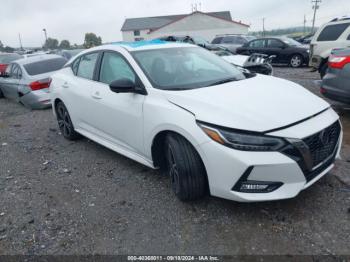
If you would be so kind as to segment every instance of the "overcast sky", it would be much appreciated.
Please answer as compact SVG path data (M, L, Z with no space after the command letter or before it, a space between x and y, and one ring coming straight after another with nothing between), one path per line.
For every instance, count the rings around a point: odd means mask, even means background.
M266 30L294 26L302 26L304 13L306 15L307 25L311 26L312 12L311 0L200 0L195 1L191 0L103 0L0 0L0 40L6 45L19 47L18 32L22 37L23 46L41 46L44 41L44 35L42 29L46 28L49 36L60 40L67 39L72 43L83 44L85 32L93 32L102 37L103 42L122 40L120 30L125 18L142 17L164 15L190 13L192 3L201 2L201 10L205 12L222 11L229 10L234 20L242 21L251 25L250 31L262 30L262 18L266 17ZM336 16L350 15L350 0L323 0L317 15L316 26L324 23Z

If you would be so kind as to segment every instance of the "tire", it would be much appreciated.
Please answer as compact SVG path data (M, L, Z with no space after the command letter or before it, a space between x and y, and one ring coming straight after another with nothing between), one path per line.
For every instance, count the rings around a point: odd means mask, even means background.
M74 128L73 124L69 115L68 111L63 102L58 102L55 109L59 128L61 132L64 137L65 138L69 140L75 140L81 137L80 134L75 131Z
M303 57L301 55L297 54L296 54L292 56L290 60L290 63L289 63L292 68L297 68L302 66L303 64Z
M0 98L4 98L4 96L2 90L0 88Z
M320 74L321 79L323 79L323 78L326 74L328 68L328 64L326 63L324 63L321 67L319 72Z
M208 192L208 183L205 168L199 155L192 145L182 137L174 134L171 134L166 137L165 152L167 167L167 172L171 179L171 183L172 189L177 197L182 201L188 201L203 198Z

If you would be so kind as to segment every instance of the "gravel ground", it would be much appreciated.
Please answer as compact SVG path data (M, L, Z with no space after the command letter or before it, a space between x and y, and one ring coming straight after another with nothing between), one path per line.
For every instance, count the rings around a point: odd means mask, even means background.
M75 142L66 141L59 133L51 110L31 111L16 103L2 99L0 105L0 254L215 254L325 254L350 255L350 184L348 180L350 165L350 113L343 105L333 104L342 117L345 131L342 159L331 173L294 199L281 201L253 204L242 204L211 197L191 203L182 203L175 198L169 185L169 179L160 174L86 139ZM275 75L297 82L317 93L313 83L319 76L305 68L293 70L285 67L275 68Z

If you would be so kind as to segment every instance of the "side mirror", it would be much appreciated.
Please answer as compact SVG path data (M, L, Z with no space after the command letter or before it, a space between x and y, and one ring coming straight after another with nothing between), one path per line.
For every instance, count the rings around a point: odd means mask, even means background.
M129 79L125 78L123 78L121 79L115 80L109 84L111 92L120 93L136 93L136 86L134 82Z

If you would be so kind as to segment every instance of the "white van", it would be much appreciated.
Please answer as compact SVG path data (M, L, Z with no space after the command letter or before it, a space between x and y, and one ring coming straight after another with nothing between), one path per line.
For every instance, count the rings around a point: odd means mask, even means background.
M332 49L339 48L343 48L350 47L350 16L343 16L345 17L337 18L319 28L312 40L310 46L310 66L318 70L322 78L324 76L328 67L327 62Z

